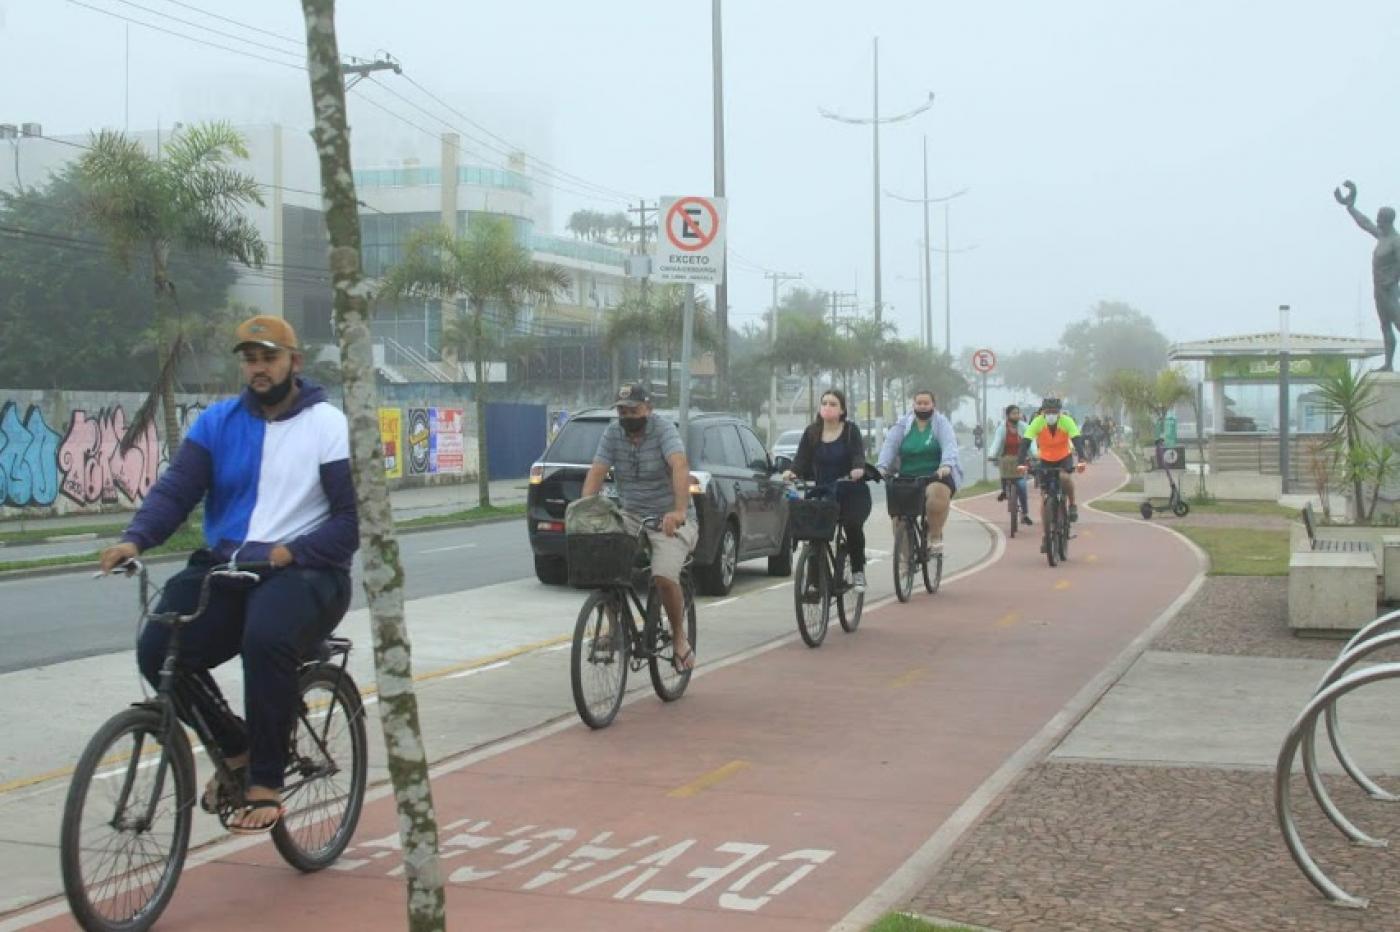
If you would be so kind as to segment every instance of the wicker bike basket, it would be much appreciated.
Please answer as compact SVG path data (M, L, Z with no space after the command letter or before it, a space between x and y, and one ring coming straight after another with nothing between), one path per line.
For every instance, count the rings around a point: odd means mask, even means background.
M887 512L892 517L916 517L924 513L925 490L928 483L927 479L920 477L895 477L886 482Z
M566 538L566 550L569 582L571 586L581 588L600 588L630 584L640 546L638 536L622 533L600 533L596 534L569 534Z
M799 541L813 540L828 541L835 537L840 508L839 503L833 499L798 499L789 502L789 525L792 539Z

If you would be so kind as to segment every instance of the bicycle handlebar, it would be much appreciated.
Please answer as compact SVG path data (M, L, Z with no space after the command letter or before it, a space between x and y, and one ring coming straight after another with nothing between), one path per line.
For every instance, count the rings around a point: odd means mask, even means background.
M280 569L268 561L260 561L240 564L231 561L211 567L202 581L198 603L194 611L188 615L172 612L148 615L148 619L160 623L173 624L187 624L200 617L207 608L213 580L221 579L250 584L256 584L262 581L259 571ZM143 561L133 558L117 565L113 570L129 577L138 574L140 582L140 598L143 608L148 604L149 572ZM98 571L93 578L100 578L107 574Z

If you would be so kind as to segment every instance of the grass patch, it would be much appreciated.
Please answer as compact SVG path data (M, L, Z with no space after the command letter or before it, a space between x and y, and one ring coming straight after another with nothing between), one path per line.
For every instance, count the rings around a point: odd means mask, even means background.
M1174 528L1206 551L1211 561L1210 576L1283 576L1288 574L1289 555L1289 532L1285 530L1268 530L1248 528L1224 528L1195 526L1184 524Z
M1298 510L1272 502L1258 501L1216 500L1207 503L1189 502L1191 514L1224 514L1290 518L1298 517ZM1115 499L1098 500L1093 504L1094 508L1107 512L1125 514L1138 514L1141 502Z
M1129 492L1144 493L1144 478L1140 475L1135 475L1130 478L1120 491L1125 492Z
M422 527L445 524L469 524L500 519L525 516L527 509L525 502L501 506L482 506L442 515L428 515L397 522L395 527L402 528Z
M56 536L95 534L102 536L116 536L123 530L132 515L123 515L121 521L105 524L16 531L0 531L0 543L13 544L39 543Z
M202 527L198 524L192 522L185 525L163 544L144 552L143 557L171 554L187 553L204 546ZM90 563L95 564L98 557L98 550L87 553L18 561L0 562L0 572L40 567L77 565Z
M958 489L958 497L969 497L996 491L999 491L1001 486L1000 480L989 480L980 481L963 487Z
M888 913L870 928L869 932L970 932L973 927L961 925L949 925L933 923L910 915L899 913Z

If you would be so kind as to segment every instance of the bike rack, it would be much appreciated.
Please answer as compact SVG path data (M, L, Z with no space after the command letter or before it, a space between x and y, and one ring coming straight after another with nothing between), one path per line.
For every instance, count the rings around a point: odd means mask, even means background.
M1334 904L1351 908L1365 908L1369 900L1343 890L1323 872L1305 848L1294 820L1289 789L1294 764L1301 746L1304 772L1309 790L1318 806L1339 831L1354 844L1366 847L1388 847L1389 841L1370 836L1350 822L1333 801L1321 779L1316 760L1316 730L1319 717L1326 721L1329 743L1347 775L1373 799L1385 802L1400 802L1400 797L1381 788L1357 765L1344 746L1336 704L1342 696L1371 683L1389 679L1400 679L1400 662L1383 663L1357 672L1350 669L1363 659L1387 647L1400 646L1400 611L1392 611L1370 622L1347 642L1289 731L1281 748L1275 773L1275 809L1285 843L1295 863L1314 886Z

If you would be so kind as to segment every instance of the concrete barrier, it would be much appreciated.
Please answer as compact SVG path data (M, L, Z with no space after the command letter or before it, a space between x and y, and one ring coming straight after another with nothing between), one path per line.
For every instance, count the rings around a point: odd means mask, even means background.
M1348 637L1375 617L1377 606L1376 560L1372 554L1363 552L1306 552L1292 552L1290 559L1288 589L1288 616L1290 629L1300 636Z
M1382 540L1383 589L1382 594L1383 600L1388 603L1395 603L1400 602L1400 535L1384 535Z

